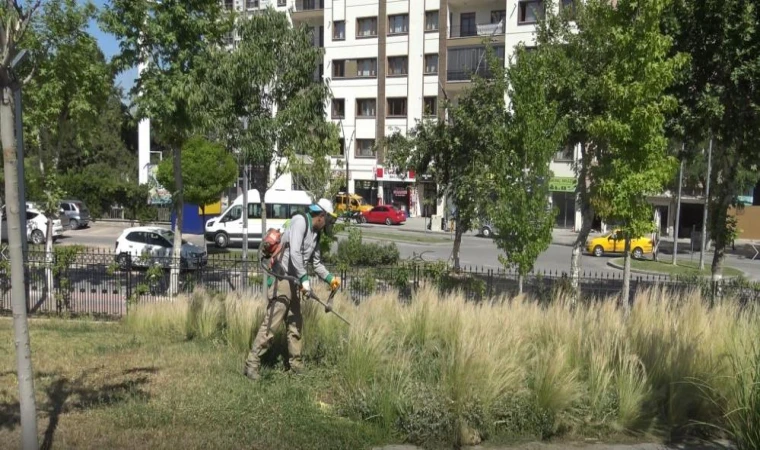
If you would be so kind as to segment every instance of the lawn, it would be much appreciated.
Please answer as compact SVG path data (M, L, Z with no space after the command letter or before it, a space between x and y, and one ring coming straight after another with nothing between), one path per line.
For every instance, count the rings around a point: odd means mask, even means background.
M423 233L414 233L392 232L394 231L384 232L370 231L366 229L361 229L362 237L367 239L392 242L419 243L449 243L453 241L448 238L440 237L431 235L427 235ZM346 236L348 233L340 233L341 236Z
M261 384L253 384L241 375L243 354L213 342L179 340L136 333L121 324L35 320L30 324L41 440L55 448L98 449L122 448L211 449L249 448L260 449L361 449L386 440L380 430L366 423L350 421L320 407L320 396L329 396L328 384L332 376L327 369L316 369L302 378L289 377L280 370L268 369ZM12 329L11 319L1 318L0 335L5 337L0 346L0 439L3 448L19 448L18 404L15 371L15 354L11 343Z
M260 324L264 306L258 299L207 294L201 290L172 302L134 305L122 323L33 319L31 329L40 432L49 448L316 449L367 449L387 443L410 442L444 449L480 442L491 444L524 440L660 440L693 436L740 437L748 443L739 450L757 449L760 442L760 350L757 346L760 316L754 306L743 307L730 298L710 306L694 292L677 299L665 290L638 291L630 314L619 310L614 301L571 304L560 299L548 305L522 298L476 304L456 294L441 295L437 290L423 286L409 303L402 304L393 293L376 294L357 306L339 294L334 307L351 322L350 328L312 303L304 304L304 356L309 370L302 376L289 376L282 366L285 343L280 329L259 383L251 382L241 375L242 363L252 338L253 326ZM0 368L0 442L18 448L19 431L15 360L10 319L0 319Z
M659 273L675 276L694 276L698 275L707 276L711 275L711 268L710 263L706 263L705 267L700 273L698 261L694 261L679 259L677 266L673 266L668 257L667 259L658 261L631 259L631 269ZM743 275L743 272L735 268L724 266L723 273L723 277L734 277ZM622 258L617 258L612 262L622 267L624 262Z

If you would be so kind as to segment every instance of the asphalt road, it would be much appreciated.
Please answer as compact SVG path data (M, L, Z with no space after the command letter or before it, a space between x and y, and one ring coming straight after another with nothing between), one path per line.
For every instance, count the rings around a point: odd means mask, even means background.
M423 258L427 260L449 260L452 254L453 238L447 234L428 234L411 231L402 227L363 226L365 241L392 241L396 243L402 258L409 258L424 253ZM469 233L463 236L460 260L462 265L486 270L503 268L498 259L499 252L492 240ZM65 232L60 244L79 244L112 249L123 228L95 223L86 229ZM535 271L558 272L569 271L571 252L569 245L554 243L538 257ZM591 276L619 274L618 270L607 266L610 257L597 258L585 254L582 260L582 271ZM748 278L760 281L760 261L753 261L745 257L734 255L728 255L726 265L745 271ZM699 255L682 250L679 255L679 259L698 261ZM204 239L198 235L185 235L188 241L201 245ZM663 258L671 258L666 252L661 252ZM708 257L708 264L712 257L711 253Z

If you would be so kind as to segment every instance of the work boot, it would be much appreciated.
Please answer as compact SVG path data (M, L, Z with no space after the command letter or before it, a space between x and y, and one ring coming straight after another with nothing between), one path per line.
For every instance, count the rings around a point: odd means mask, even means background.
M289 371L291 375L296 376L301 375L305 373L305 369L303 365L301 364L291 364L289 368Z
M253 358L249 356L249 357L246 361L244 368L243 373L246 377L253 381L256 381L260 379L259 369L260 365L258 358Z

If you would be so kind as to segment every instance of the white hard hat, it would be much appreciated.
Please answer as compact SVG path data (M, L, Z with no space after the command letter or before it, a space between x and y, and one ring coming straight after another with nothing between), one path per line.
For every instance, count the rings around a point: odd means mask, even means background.
M316 212L323 211L334 217L337 217L334 213L333 203L329 199L321 198L316 205L312 205L311 210Z

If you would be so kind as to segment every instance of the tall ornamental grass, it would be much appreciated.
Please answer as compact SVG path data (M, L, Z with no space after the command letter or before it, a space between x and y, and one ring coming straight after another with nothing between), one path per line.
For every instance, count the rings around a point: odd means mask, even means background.
M303 305L305 355L310 366L323 365L334 368L333 391L337 411L351 419L372 422L407 441L428 445L467 445L491 438L603 437L624 434L658 436L670 441L689 436L728 435L743 448L759 448L760 422L760 317L755 307L741 307L729 298L711 308L697 293L680 296L658 288L639 293L627 318L612 300L574 306L561 297L546 306L525 297L474 303L457 294L441 296L435 288L422 287L408 304L402 304L394 293L377 294L357 306L339 294L334 307L353 324L349 327L311 302ZM137 305L125 321L136 332L218 341L233 348L243 359L265 312L264 301L235 295L215 296L202 291L172 303Z

